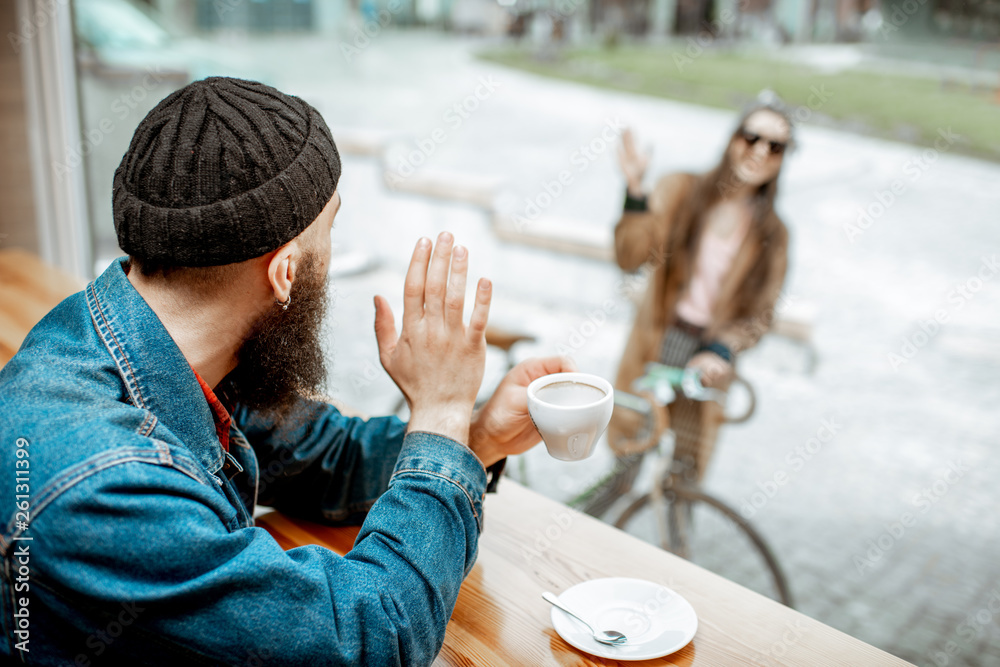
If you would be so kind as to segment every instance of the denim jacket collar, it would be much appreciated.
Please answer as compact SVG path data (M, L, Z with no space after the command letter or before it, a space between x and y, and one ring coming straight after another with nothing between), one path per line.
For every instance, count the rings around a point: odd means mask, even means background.
M190 365L155 313L128 280L124 267L127 258L116 259L107 270L87 287L86 294L88 308L99 335L113 358L133 404L150 412L183 443L210 473L216 473L222 466L224 458L208 403Z

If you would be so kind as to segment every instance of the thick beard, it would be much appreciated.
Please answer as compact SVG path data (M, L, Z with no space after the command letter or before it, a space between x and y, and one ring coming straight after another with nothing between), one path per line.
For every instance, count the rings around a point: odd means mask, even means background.
M286 311L277 303L257 321L238 352L238 366L228 377L235 400L275 423L280 423L291 413L300 397L316 394L322 389L328 375L321 342L321 335L327 301L327 276L317 270L318 263L315 254L306 255L299 272L301 279L292 284L290 303Z

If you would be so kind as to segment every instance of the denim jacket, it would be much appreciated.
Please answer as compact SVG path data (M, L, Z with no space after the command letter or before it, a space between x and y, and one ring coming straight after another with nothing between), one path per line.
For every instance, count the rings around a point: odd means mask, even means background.
M129 283L120 259L84 290L63 301L33 329L14 358L0 372L0 552L4 563L0 612L4 636L0 656L40 665L279 665L365 665L430 664L438 652L462 582L476 558L486 477L482 466L465 445L435 434L409 433L397 418L349 419L329 405L302 401L299 414L308 416L278 429L244 409L235 410L228 454L222 450L207 401L192 370L154 312ZM299 517L329 522L364 522L354 547L344 558L316 545L284 551L251 517L258 501Z

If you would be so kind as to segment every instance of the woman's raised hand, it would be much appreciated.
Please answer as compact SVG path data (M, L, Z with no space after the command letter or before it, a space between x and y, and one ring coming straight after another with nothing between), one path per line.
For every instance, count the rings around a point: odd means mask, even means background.
M634 138L630 128L623 131L622 142L618 152L619 162L626 179L629 194L634 197L640 197L642 193L642 182L650 160L651 150L641 154L636 148Z
M444 232L439 235L435 249L426 237L419 240L413 253L404 285L404 307L402 329L397 338L392 311L384 297L375 296L375 330L382 365L406 397L411 411L409 431L429 431L468 444L470 421L476 396L482 382L486 352L485 332L492 292L490 280L480 279L475 294L475 302L468 327L463 324L463 315L469 251L461 246L453 246L452 234Z

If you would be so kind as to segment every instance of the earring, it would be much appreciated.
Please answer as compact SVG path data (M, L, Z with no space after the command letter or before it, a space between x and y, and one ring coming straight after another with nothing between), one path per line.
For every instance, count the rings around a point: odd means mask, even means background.
M291 301L291 299L290 295L289 295L284 302L282 302L275 300L275 303L281 305L283 311L287 311Z

